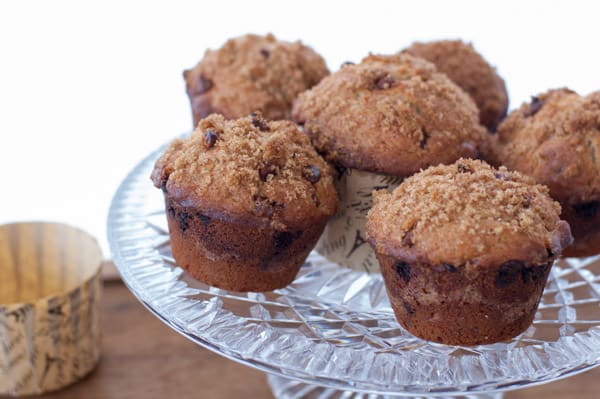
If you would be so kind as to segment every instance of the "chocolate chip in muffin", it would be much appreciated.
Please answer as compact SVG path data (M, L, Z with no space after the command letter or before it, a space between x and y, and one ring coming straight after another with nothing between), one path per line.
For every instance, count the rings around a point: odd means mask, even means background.
M600 201L590 201L592 202L580 203L573 206L573 207L577 216L583 218L591 218L595 217L597 213L600 208Z
M261 49L260 52L262 56L266 59L268 59L270 55L270 52L269 51L265 49Z
M212 148L215 144L218 138L218 137L217 133L211 130L206 130L204 136L204 143L206 148L208 149Z
M307 180L312 183L316 183L320 180L321 176L321 173L318 167L313 165L308 166L304 167L303 172L303 177Z
M265 182L268 180L268 176L273 176L277 174L277 167L271 164L268 164L261 167L258 172L259 172L259 176L261 180L261 181Z
M377 89L382 90L391 88L395 82L394 78L392 76L388 75L383 75L385 76L378 77L375 81L374 85L376 90Z
M412 229L408 229L410 230L407 230L402 239L402 245L406 246L410 248L414 245L413 241L412 240Z
M302 235L302 231L297 231L293 232L283 231L281 232L279 231L274 234L274 245L276 249L285 249L292 245L292 243L296 240Z
M205 226L209 225L211 221L211 217L208 216L201 213L202 212L197 212L196 215L198 218L202 223Z
M551 266L549 263L544 265L527 267L523 267L521 271L521 276L524 283L535 282L545 277L546 273Z
M423 150L426 146L430 136L424 126L422 127L421 128L421 135L422 135L421 139L419 143L419 147Z
M270 130L268 125L266 121L262 118L262 116L256 113L252 113L251 115L252 119L252 125L256 127L261 131L265 132Z
M526 118L534 115L541 109L544 104L544 101L540 99L540 98L536 96L532 96L532 97L529 110L526 114Z
M184 232L189 228L189 223L193 216L188 213L184 211L178 214L179 225L183 233Z
M415 311L412 305L406 301L403 301L403 305L406 311L409 315L413 315L415 312Z
M198 80L198 90L197 94L202 94L208 91L213 87L213 81L202 76L200 76Z
M168 213L172 216L175 216L175 211L174 206L172 202L173 201L169 201L167 208Z
M457 170L461 173L473 173L473 170L463 163L459 162L457 164Z
M458 271L458 269L453 265L448 263L444 263L443 266L445 271L451 272L454 273Z
M410 281L411 277L411 268L409 263L401 261L396 261L394 264L394 269L396 272L404 282L408 283Z
M495 280L496 287L500 288L504 288L514 283L519 275L522 273L522 270L525 266L522 261L514 260L509 260L501 265Z
M255 210L257 215L263 217L269 217L273 215L274 211L274 203L265 197L259 196L254 197L255 206Z

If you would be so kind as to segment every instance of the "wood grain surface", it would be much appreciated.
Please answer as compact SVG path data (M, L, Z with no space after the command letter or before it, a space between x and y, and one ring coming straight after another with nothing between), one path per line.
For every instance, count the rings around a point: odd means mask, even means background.
M148 312L118 280L105 282L103 318L103 345L101 362L97 369L84 380L62 391L41 397L51 399L71 399L80 398L91 399L134 398L204 398L225 399L242 398L273 399L263 373L219 356L194 344L169 328ZM568 398L587 399L600 399L600 367L588 372L557 382L523 390L508 392L505 399L564 399Z

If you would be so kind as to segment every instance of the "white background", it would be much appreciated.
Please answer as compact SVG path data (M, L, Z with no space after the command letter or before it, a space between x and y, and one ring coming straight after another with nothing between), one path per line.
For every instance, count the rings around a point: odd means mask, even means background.
M301 39L323 55L333 71L346 60L357 61L369 52L394 53L417 39L460 38L474 42L476 47L499 71L507 82L512 108L535 94L552 87L568 86L583 94L600 89L600 9L591 1L446 2L318 1L273 2L249 1L237 3L214 0L207 2L106 2L95 3L50 1L40 2L11 1L0 4L0 223L21 220L50 220L66 222L84 228L99 238L108 257L105 235L105 219L111 196L126 173L144 156L162 143L191 128L191 118L181 73L199 61L205 49L218 47L228 38L249 32L260 33L273 32L279 38L289 40Z

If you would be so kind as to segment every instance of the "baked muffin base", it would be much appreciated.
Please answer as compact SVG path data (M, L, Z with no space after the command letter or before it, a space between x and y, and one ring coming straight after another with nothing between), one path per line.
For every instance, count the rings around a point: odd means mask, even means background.
M493 343L510 339L525 331L532 322L542 294L551 266L552 262L542 265L526 265L519 261L511 260L497 266L472 267L468 266L457 267L447 264L435 265L419 263L410 263L382 254L377 254L392 307L399 323L413 335L431 341L452 345L463 345L467 346Z
M326 221L303 230L289 231L278 231L268 226L235 223L208 216L197 208L181 206L166 194L165 200L172 252L177 264L193 277L209 285L228 290L262 292L285 287L293 281L299 269L312 249L323 230Z

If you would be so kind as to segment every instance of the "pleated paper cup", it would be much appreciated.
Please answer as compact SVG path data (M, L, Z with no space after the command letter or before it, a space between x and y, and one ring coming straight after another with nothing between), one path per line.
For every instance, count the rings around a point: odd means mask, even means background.
M386 190L391 191L401 184L403 179L392 176L367 172L354 169L346 169L342 175L336 180L336 184L340 198L338 212L327 225L316 247L317 251L329 260L338 264L352 269L369 273L380 273L379 265L374 252L365 238L365 228L367 215L373 204L372 192L376 190Z
M38 394L58 390L80 379L90 372L98 362L100 354L100 309L101 291L100 268L102 259L100 249L95 239L83 231L65 225L52 223L20 223L0 226L0 395L18 396Z

